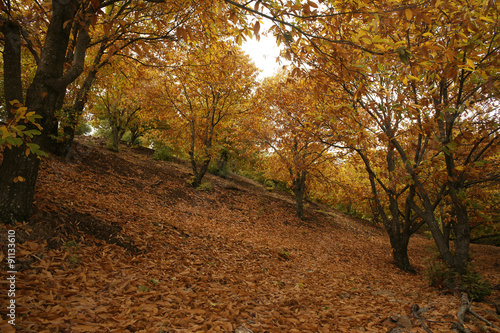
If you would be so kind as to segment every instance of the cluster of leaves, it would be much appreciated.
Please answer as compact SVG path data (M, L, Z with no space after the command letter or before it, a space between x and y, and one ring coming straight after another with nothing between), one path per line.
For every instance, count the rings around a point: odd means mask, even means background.
M25 153L27 157L31 153L33 153L40 157L48 156L45 152L41 150L39 145L32 142L34 136L39 135L42 128L36 121L42 117L33 111L28 112L27 108L17 100L10 101L11 108L10 109L12 116L8 118L7 123L0 127L0 147L5 147L9 148L21 146L25 143L26 147Z
M172 149L168 146L162 143L160 143L155 145L155 151L153 157L153 159L163 161L172 161L174 156L174 153Z
M232 134L238 127L237 117L248 111L247 101L256 82L257 69L243 52L229 43L221 41L207 45L190 46L177 50L177 58L173 62L170 70L159 73L156 79L158 86L156 90L150 92L150 98L157 109L161 109L164 114L169 120L169 128L156 131L156 140L163 138L178 150L186 152L192 165L194 175L193 186L199 186L212 161L224 150L227 142L231 141Z

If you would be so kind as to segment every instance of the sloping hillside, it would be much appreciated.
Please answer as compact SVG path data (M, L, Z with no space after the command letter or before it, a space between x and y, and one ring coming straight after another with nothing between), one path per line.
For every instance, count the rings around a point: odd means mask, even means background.
M388 240L382 230L323 207L309 206L306 211L307 221L296 218L292 199L267 191L259 185L240 177L225 179L208 175L213 187L205 191L193 190L187 183L190 177L189 168L181 163L154 161L150 150L124 147L118 154L106 150L104 144L89 138L80 138L68 161L52 157L44 161L37 190L33 223L16 226L16 323L20 332L230 332L243 326L255 332L386 332L397 325L407 324L405 316L410 317L412 326L405 326L408 332L425 332L417 320L411 317L411 304L432 308L422 315L432 332L449 332L461 302L455 295L430 288L423 274L424 260L432 257L432 242L422 237L415 237L410 246L410 256L420 275L405 274L391 265L391 251ZM500 284L500 250L492 246L471 246L474 263L493 283ZM500 326L500 321L492 304L480 303L472 305L478 313ZM3 305L1 332L12 332ZM472 320L468 328L479 332L482 323ZM8 231L2 226L2 244ZM499 332L485 327L483 332ZM2 291L8 282L2 278ZM489 300L499 296L498 291Z

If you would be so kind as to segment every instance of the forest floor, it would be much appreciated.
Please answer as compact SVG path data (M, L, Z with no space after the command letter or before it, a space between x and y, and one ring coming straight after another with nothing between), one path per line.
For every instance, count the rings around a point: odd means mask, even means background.
M152 160L152 150L122 147L119 153L108 152L103 142L81 136L69 161L51 157L43 161L36 193L34 214L31 222L11 227L2 226L0 241L5 244L8 227L16 230L16 332L231 332L244 326L254 332L387 332L399 324L407 332L426 332L411 314L412 304L431 309L421 315L432 332L449 332L460 305L458 295L429 287L425 275L426 261L434 257L433 242L421 235L413 237L410 244L410 259L419 274L413 275L400 271L391 262L391 250L386 232L366 221L355 219L329 208L310 203L306 209L306 221L296 218L292 197L267 191L262 185L235 175L228 179L207 175L213 187L204 191L189 187L190 170L186 164ZM471 245L473 265L494 284L500 284L500 248L486 245ZM472 304L475 311L499 327L500 321L492 302L500 297L500 292L496 291L485 302ZM471 317L466 325L474 332L500 332ZM1 306L0 332L14 332L6 320L6 306ZM7 280L3 277L0 283L2 304L7 304ZM0 261L5 263L6 251L2 245Z

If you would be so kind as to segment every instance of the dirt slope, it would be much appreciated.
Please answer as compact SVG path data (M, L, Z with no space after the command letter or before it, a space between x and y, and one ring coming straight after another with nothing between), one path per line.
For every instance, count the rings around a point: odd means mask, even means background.
M420 275L403 274L391 264L391 249L383 231L334 211L323 212L325 207L309 206L306 212L307 222L295 217L293 202L241 177L230 179L208 176L213 185L211 191L197 191L188 186L189 168L181 163L153 161L150 150L123 147L119 155L106 150L101 142L87 138L80 138L68 162L51 157L43 162L36 195L35 209L32 224L17 225L16 323L20 332L229 332L243 325L255 332L386 332L396 325L388 318L395 314L410 316L412 304L434 308L425 313L427 324L434 332L448 332L460 303L457 296L429 288L423 275L425 259L432 257L431 242L423 237L415 237L410 244L412 261ZM499 284L500 249L489 246L471 246L474 263L494 284ZM474 304L474 309L489 320L500 326L500 321L491 304ZM2 305L0 330L9 333L5 309ZM482 324L471 320L469 328L478 333ZM425 332L415 319L410 332ZM3 244L7 231L2 226L1 235ZM7 282L2 278L1 289L6 291ZM8 295L1 293L2 304Z

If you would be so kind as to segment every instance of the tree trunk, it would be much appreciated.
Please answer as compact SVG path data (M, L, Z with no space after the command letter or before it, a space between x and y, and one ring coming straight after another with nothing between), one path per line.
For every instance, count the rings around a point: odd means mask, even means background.
M413 209L426 224L428 226L440 254L447 266L453 269L457 268L456 267L455 262L455 258L450 249L445 237L435 216L434 210L427 197L423 196L424 197L423 204L423 208L420 207L414 202L411 203Z
M57 143L57 148L52 152L60 156L66 156L74 140L76 127L77 127L83 112L87 100L87 96L94 81L99 68L100 68L107 62L99 63L104 53L106 44L102 44L98 52L94 58L93 66L87 75L83 84L78 92L77 96L72 106L64 111L64 113L67 117L67 124L63 127L64 137L63 141Z
M21 33L18 25L9 21L4 23L2 31L5 39L3 55L4 68L4 87L5 109L7 112L7 117L12 118L10 101L17 100L22 103L23 102L21 68Z
M0 223L10 223L19 222L27 220L30 216L38 170L39 160L37 157L31 154L27 157L25 154L26 147L23 145L19 147L6 148L3 154L3 162L0 167ZM17 100L22 102L21 58L21 43L20 30L18 25L12 22L6 22L3 27L3 31L5 42L3 55L4 67L4 92L5 102L8 118L12 119L14 115L10 112L11 108L10 101ZM20 175L24 180L19 181Z
M455 269L457 273L462 274L466 273L469 258L470 236L470 228L468 218L467 210L466 206L462 203L453 190L449 193L453 203L455 216L456 216L456 224L454 229L456 238L455 243Z
M408 246L411 235L420 228L421 224L415 224L411 212L411 205L414 201L415 189L413 186L409 188L407 197L404 206L404 221L400 216L400 204L396 195L396 189L388 187L384 188L384 192L387 196L389 200L389 211L390 215L386 213L380 200L380 195L376 185L377 181L376 175L373 170L367 157L361 150L356 150L362 159L369 177L373 199L373 209L374 215L379 216L383 224L390 239L393 254L394 264L399 268L408 272L415 273L415 269L411 266L408 255ZM389 148L386 160L387 160L389 174L394 171L394 155Z
M394 264L400 269L407 272L416 273L415 269L411 266L408 255L408 247L410 236L409 234L401 233L403 234L395 235L389 234L390 238L391 248L392 246L393 254Z
M47 149L51 144L50 135L56 125L54 115L58 101L64 93L67 86L77 78L83 70L85 51L90 40L88 33L83 25L79 29L72 66L64 74L64 66L66 62L66 52L68 47L70 35L76 11L79 6L79 0L70 0L64 1L52 0L52 13L44 44L34 79L27 92L26 105L29 111L33 111L42 116L41 126L43 127L42 134L35 137L33 141L43 149ZM0 214L2 222L23 221L29 220L40 160L32 155L25 157L25 147L18 147L4 153L3 163L0 167ZM20 176L24 178L24 182L13 183L13 179ZM6 78L5 82L10 82L10 78Z
M202 180L204 176L208 170L208 167L210 163L210 158L206 157L205 158L201 166L199 170L198 170L196 161L192 157L191 163L193 168L194 178L192 184L193 188L197 188L202 184Z
M119 148L119 132L117 126L112 126L112 139L113 151L118 152Z
M35 154L25 155L25 146L9 148L4 151L3 163L0 168L0 222L5 223L12 223L26 221L29 219L31 212L40 160ZM14 179L19 176L23 176L24 181L20 181L14 182Z
M305 219L304 214L303 199L304 199L307 171L301 171L296 174L296 179L293 180L293 190L295 195L296 209L297 214L299 218L303 220Z
M229 155L226 149L223 149L220 154L218 160L217 158L217 163L218 175L223 176L224 176L224 170L229 160Z

